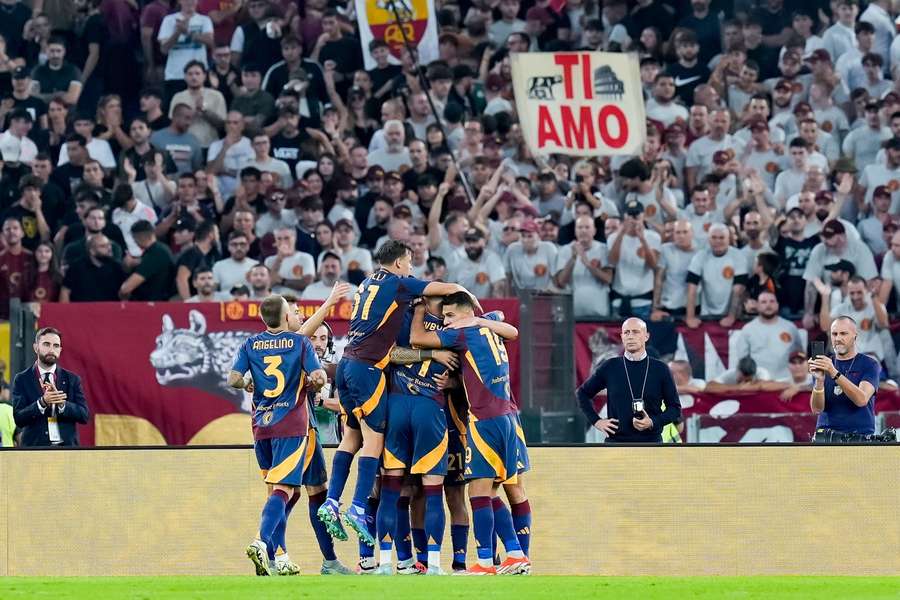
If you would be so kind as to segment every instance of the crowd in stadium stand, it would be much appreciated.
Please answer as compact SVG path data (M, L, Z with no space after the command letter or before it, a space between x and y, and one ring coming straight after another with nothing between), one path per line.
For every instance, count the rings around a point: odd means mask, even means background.
M524 289L572 292L577 319L677 319L694 329L707 319L724 325L753 320L747 348L790 320L810 330L840 313L853 315L861 325L860 346L896 373L896 351L887 326L900 285L900 84L900 43L891 2L751 0L728 2L669 0L434 0L441 58L420 67L405 49L398 65L388 61L392 49L378 40L363 49L352 0L0 0L0 210L2 214L0 317L7 316L10 297L38 303L130 300L212 301L261 298L273 291L321 300L337 278L356 283L372 270L372 252L388 238L410 243L416 276L457 281L482 297L510 296ZM583 160L531 154L522 139L511 90L510 53L574 49L637 52L646 99L647 141L640 156ZM799 349L798 329L790 324L784 356L773 357L774 378L790 381L789 355ZM364 70L363 51L372 54L377 68Z

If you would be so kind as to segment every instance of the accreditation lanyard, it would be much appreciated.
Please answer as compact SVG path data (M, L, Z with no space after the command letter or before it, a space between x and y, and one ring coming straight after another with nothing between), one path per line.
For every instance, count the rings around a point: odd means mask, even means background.
M640 396L639 398L635 398L633 391L627 367L627 360L623 354L622 358L625 371L626 378L631 396L632 401L636 399L639 399L643 401L645 389L649 371L649 356L645 357L647 363Z

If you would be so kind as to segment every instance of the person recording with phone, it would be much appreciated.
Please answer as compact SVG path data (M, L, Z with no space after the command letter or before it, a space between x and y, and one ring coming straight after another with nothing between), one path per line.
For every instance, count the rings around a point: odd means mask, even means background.
M621 337L625 355L609 359L602 363L576 391L580 408L591 425L608 436L606 443L661 443L663 427L671 423L675 423L681 418L681 407L678 393L671 372L666 364L648 355L646 349L649 333L645 322L637 318L629 318L622 324ZM607 390L607 418L601 418L594 408L594 397L603 389Z
M833 320L830 327L831 344L834 351L834 360L825 354L824 343L815 341L812 345L812 356L808 362L810 372L814 377L814 385L810 399L811 411L818 415L814 443L871 441L875 433L875 397L879 382L880 366L876 360L858 352L857 346L858 330L855 320L847 316L840 316Z

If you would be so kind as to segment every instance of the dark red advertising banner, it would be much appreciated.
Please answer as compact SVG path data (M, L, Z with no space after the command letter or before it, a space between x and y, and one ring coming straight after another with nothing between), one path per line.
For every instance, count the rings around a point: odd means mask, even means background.
M92 416L90 423L79 431L82 445L168 445L249 443L251 439L248 415L250 400L242 392L226 387L225 382L238 347L248 336L263 330L257 304L230 302L195 304L173 303L92 303L43 305L39 325L56 327L63 332L63 352L59 364L81 376ZM340 302L327 320L335 332L335 361L341 356L349 324L350 302ZM502 310L510 324L519 325L518 301L514 300L483 301L485 310ZM519 378L518 343L508 344L513 392L517 395ZM314 312L319 303L302 303L307 316Z

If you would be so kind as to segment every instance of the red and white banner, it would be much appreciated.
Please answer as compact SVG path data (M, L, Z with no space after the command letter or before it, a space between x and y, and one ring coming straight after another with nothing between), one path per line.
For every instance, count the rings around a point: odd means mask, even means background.
M247 337L262 330L257 303L194 303L129 303L43 304L39 325L59 328L64 336L60 364L81 376L92 417L88 425L79 429L82 445L153 445L234 444L250 442L249 397L224 385L236 352ZM339 359L346 343L351 303L344 301L335 306L328 320L335 333L335 360ZM482 301L486 310L503 310L508 322L519 325L519 309L517 300ZM519 374L518 344L508 344L513 394L518 394ZM319 303L303 303L307 317L315 311Z
M637 54L583 52L529 53L511 54L512 79L517 110L524 137L531 152L538 155L559 154L582 156L639 155L646 136L646 122Z
M399 64L403 49L407 42L417 50L419 64L426 65L439 58L438 28L433 0L356 0L355 5L360 34L360 38L366 71L376 68L376 62L369 51L369 44L376 39L385 41L390 49L390 64Z

